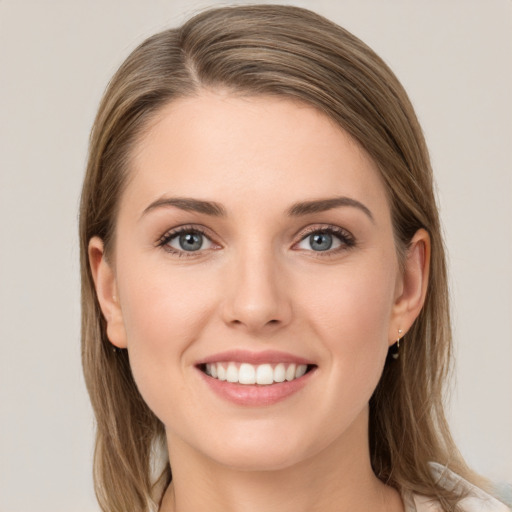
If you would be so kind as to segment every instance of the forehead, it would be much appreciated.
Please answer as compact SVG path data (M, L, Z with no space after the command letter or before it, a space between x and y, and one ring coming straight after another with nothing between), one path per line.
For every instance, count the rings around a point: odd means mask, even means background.
M243 97L217 92L204 92L197 96L173 101L161 110L135 146L131 161L131 177L123 201L144 204L166 194L216 200L228 204L243 201L257 200L289 202L336 195L347 195L373 202L385 202L385 192L376 166L363 149L345 132L328 117L311 106L279 97Z

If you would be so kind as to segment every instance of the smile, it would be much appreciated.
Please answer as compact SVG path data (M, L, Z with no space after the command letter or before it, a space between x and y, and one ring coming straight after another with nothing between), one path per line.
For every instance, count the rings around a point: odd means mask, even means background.
M195 366L205 385L219 397L238 406L251 407L265 407L282 401L298 393L311 382L318 369L318 365L313 361L298 355L274 350L254 351L234 349L211 355L198 362Z
M306 374L309 368L307 364L283 363L272 364L266 363L257 365L244 362L240 363L236 362L219 362L217 363L206 363L201 369L209 376L220 381L224 381L246 385L270 385L278 383L290 382L301 377Z

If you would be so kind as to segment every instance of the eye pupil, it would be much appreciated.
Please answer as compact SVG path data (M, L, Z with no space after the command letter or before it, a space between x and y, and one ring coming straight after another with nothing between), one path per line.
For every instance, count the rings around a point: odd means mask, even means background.
M325 233L317 233L316 234L312 234L309 238L312 249L318 251L325 251L331 248L333 243L333 239L332 235Z
M203 241L203 236L199 233L185 233L180 235L179 240L180 246L183 250L188 251L196 251L201 249Z

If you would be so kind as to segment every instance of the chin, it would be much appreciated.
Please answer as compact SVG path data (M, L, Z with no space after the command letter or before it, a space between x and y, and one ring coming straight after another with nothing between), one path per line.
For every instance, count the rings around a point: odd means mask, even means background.
M242 471L276 471L291 467L311 457L326 448L323 444L319 447L317 442L312 446L312 437L306 432L301 432L297 424L285 428L267 425L265 429L256 427L248 429L246 424L242 429L224 431L223 436L219 436L214 440L209 438L203 446L204 453L214 462L230 469Z

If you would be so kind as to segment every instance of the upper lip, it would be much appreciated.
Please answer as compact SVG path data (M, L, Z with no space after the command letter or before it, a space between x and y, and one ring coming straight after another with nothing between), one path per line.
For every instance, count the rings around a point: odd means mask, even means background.
M310 360L285 352L270 350L256 352L237 349L217 353L200 360L197 364L199 365L211 363L226 362L234 362L254 364L275 363L290 363L309 365L315 364Z

